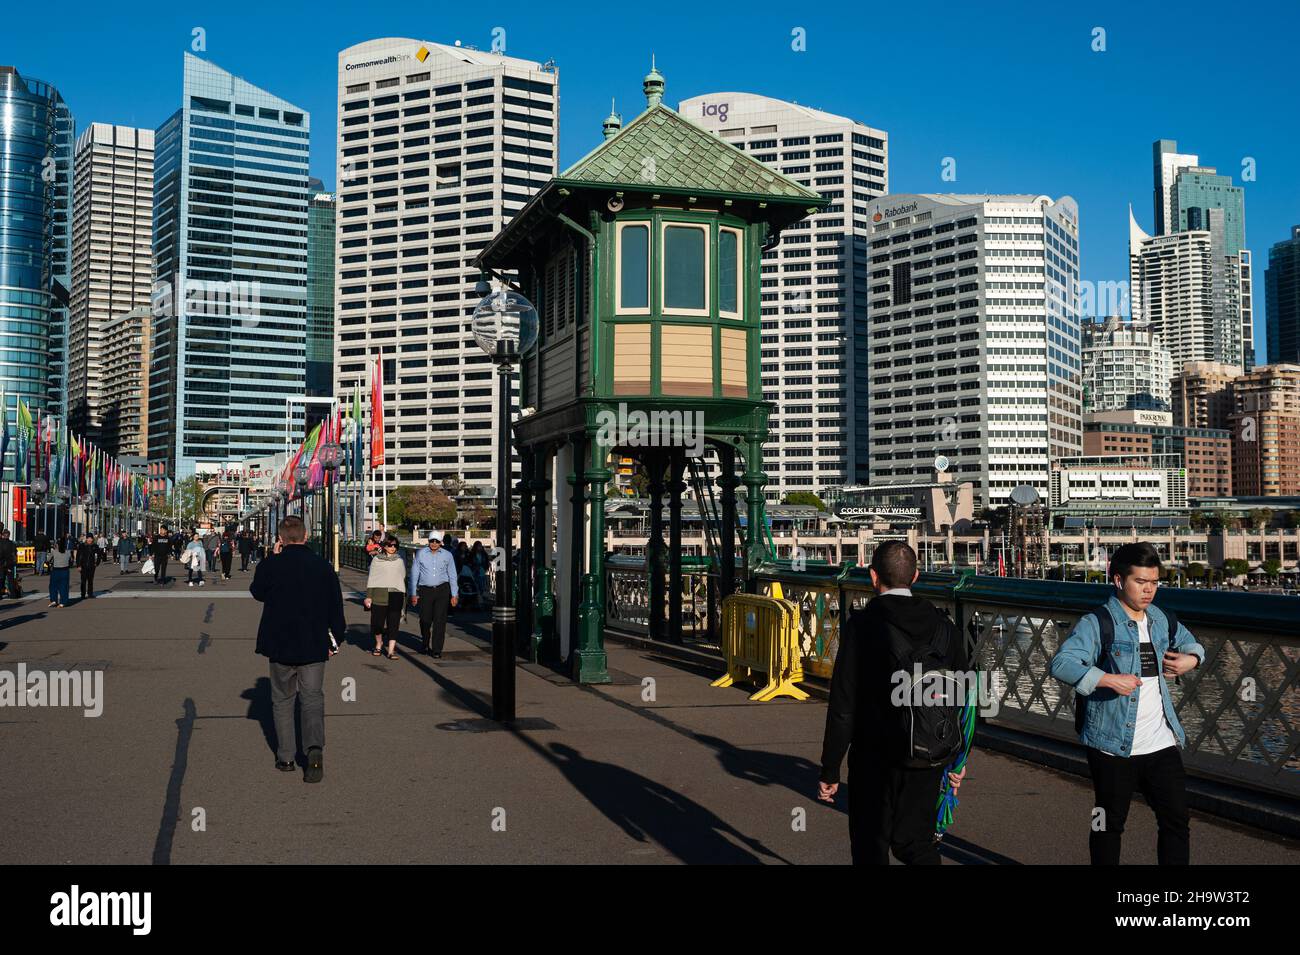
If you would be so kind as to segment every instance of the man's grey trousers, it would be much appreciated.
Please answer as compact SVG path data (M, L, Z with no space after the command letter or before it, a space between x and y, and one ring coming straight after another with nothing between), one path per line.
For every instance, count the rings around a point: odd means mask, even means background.
M326 665L324 661L302 665L289 665L270 661L270 676L278 762L291 762L295 757L295 700L301 700L301 735L304 753L315 747L324 748L324 708L323 679Z

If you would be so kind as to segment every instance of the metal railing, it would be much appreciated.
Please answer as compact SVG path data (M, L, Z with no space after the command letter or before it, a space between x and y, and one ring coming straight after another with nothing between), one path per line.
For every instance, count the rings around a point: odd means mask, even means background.
M1168 686L1187 740L1184 756L1188 769L1203 776L1291 797L1300 797L1300 598L1272 595L1193 591L1170 588L1159 591L1157 605L1171 609L1207 650L1204 664ZM965 636L973 667L987 674L992 696L988 721L1056 739L1075 741L1073 691L1050 676L1049 662L1080 616L1103 603L1114 592L1110 585L925 573L911 589L948 613ZM776 585L798 608L805 669L823 678L831 675L846 619L874 595L866 568L810 565L800 572L776 562L759 567L756 576L759 592L771 593Z

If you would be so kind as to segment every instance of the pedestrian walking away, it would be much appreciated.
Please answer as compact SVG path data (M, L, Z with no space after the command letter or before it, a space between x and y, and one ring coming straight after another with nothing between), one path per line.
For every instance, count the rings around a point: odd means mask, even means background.
M222 534L216 546L220 559L223 579L231 579L231 571L234 552L234 539L232 534L228 531Z
M323 779L324 717L323 679L326 662L336 651L346 632L342 594L338 576L328 562L306 547L306 527L300 517L291 515L280 521L274 553L258 564L249 591L263 606L255 651L268 658L276 739L276 768L285 772L295 769L295 703L301 707L299 728L306 759L304 781L314 783Z
M1180 752L1186 738L1171 699L1167 679L1177 679L1203 663L1206 651L1172 613L1152 604L1160 582L1161 560L1154 546L1146 542L1124 544L1113 553L1108 572L1115 593L1102 606L1082 615L1051 661L1052 676L1075 689L1075 729L1085 747L1096 801L1088 820L1090 857L1093 865L1116 865L1120 863L1122 838L1133 792L1140 791L1155 814L1157 825L1157 860L1160 865L1187 865L1190 860L1190 826L1185 774Z
M950 619L924 598L913 595L910 588L918 576L916 552L902 541L888 541L875 548L869 570L876 596L850 618L835 661L823 744L818 799L832 803L838 790L840 767L847 750L850 782L849 829L853 864L888 864L890 852L904 864L940 864L939 845L936 835L936 806L943 788L945 767L968 746L958 719L955 686L942 683L943 673L964 673L968 667L964 641ZM898 686L910 684L919 671L923 687L944 687L942 700L924 700L924 694L897 693ZM967 770L947 774L952 788L959 788Z
M167 564L172 551L172 539L167 527L163 524L153 539L151 552L154 564L154 581L161 584L167 582Z
M122 533L117 540L116 549L116 553L119 561L120 571L119 576L125 575L129 573L130 564L135 552L135 543L128 534Z
M375 556L370 564L364 607L371 612L371 628L376 643L371 655L385 655L392 660L397 660L395 649L405 604L407 571L396 536L388 535L383 542L383 551ZM385 638L387 642L386 655L384 649Z
M239 534L237 541L240 560L240 569L242 573L248 571L249 561L253 547L253 539L250 531L244 531Z
M65 607L69 601L70 569L72 554L68 539L64 536L59 535L50 554L50 580L49 587L50 607Z
M451 553L442 548L443 532L431 531L426 548L421 548L412 562L408 589L411 605L419 610L423 652L437 658L441 657L445 640L446 624L449 608L457 605L459 592L455 562Z
M34 573L39 576L47 572L47 564L51 544L49 535L43 531L38 531L34 536L33 542L34 546Z

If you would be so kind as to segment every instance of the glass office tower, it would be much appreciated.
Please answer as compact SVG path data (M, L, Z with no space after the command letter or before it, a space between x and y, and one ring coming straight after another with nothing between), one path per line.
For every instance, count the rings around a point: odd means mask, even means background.
M335 195L320 190L320 180L312 180L316 191L311 195L308 214L309 231L308 244L308 316L306 364L306 380L307 394L312 397L327 397L333 395L334 307L335 206Z
M71 172L74 120L57 89L45 82L21 75L14 67L0 65L0 321L0 388L6 396L6 413L11 419L19 396L33 408L61 414L66 410L66 385L60 344L67 328L71 235Z
M305 111L199 58L186 53L182 106L156 132L154 207L154 323L149 405L149 456L151 465L177 480L245 458L273 454L286 447L286 400L304 395L307 318L308 177L309 116Z

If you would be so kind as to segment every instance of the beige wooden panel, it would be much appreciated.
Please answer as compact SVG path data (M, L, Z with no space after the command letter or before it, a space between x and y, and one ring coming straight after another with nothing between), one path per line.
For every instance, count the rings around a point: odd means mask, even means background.
M721 333L721 374L722 394L727 397L748 397L747 359L747 332L742 329L734 329L722 328Z
M613 393L621 395L648 395L651 389L651 326L647 324L617 324L614 329L614 348Z
M663 325L661 329L661 393L669 395L713 396L712 326L683 326Z

